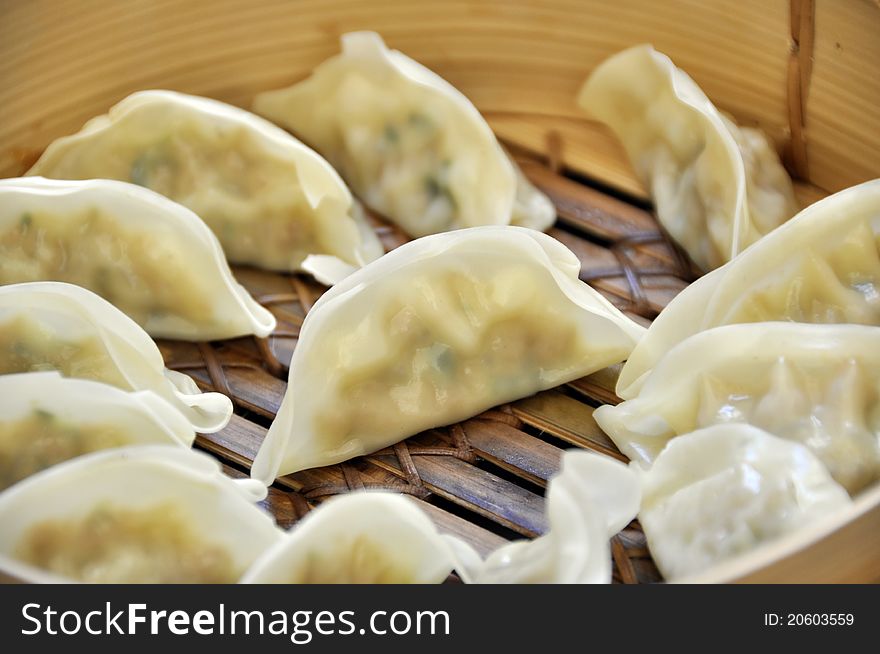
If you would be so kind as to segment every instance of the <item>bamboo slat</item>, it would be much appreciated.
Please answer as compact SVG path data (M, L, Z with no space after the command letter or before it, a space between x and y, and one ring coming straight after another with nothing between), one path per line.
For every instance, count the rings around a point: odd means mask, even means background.
M513 407L514 414L522 418L525 423L572 445L596 450L625 460L617 451L610 439L600 429L592 416L593 407L555 391L548 391L516 403Z
M558 448L534 439L511 425L496 421L474 419L463 424L466 436L477 455L501 468L518 475L527 480L539 485L544 485L548 479L559 471L560 453Z

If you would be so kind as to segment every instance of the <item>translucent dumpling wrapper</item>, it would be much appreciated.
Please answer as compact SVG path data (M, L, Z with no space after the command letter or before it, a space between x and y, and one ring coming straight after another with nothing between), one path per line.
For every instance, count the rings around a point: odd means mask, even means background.
M755 427L742 424L725 424L712 426L679 437L669 442L648 471L642 471L643 497L639 517L654 561L667 580L673 580L700 572L722 561L751 550L824 517L847 509L851 501L845 490L832 479L824 465L804 446L771 435Z
M357 267L382 255L382 247L341 178L325 160L285 131L254 114L214 100L168 91L151 90L132 94L110 109L109 113L92 119L76 134L55 140L27 174L59 179L111 178L147 187L189 208L203 219L217 236L229 261L284 271L298 270L308 254L323 254Z
M490 128L473 104L460 92L436 74L400 52L388 49L378 34L371 32L353 32L342 36L342 52L318 66L311 77L288 88L257 94L254 110L297 134L326 157L365 203L416 237L458 228L490 224L516 224L542 230L553 224L556 212L550 200L530 184L500 146Z
M29 582L170 583L235 583L262 553L279 541L283 534L269 515L255 505L266 496L266 488L252 479L233 480L222 473L219 463L206 455L171 446L141 445L90 454L53 467L35 475L0 494L0 573Z
M817 202L746 250L733 261L701 278L680 293L661 313L632 353L622 370L617 384L617 394L624 399L635 397L646 375L667 351L693 333L719 325L782 320L810 323L854 323L880 326L880 221L880 180L874 180L845 190Z
M828 468L834 479L853 494L880 477L880 330L873 326L804 324L777 322L741 324L718 327L693 335L674 347L649 374L638 396L615 406L604 406L595 410L593 417L624 454L643 465L650 465L667 443L682 434L718 423L749 423L773 434L806 445Z
M489 408L568 382L625 359L645 330L577 278L581 266L576 256L555 239L535 230L510 226L473 228L426 237L401 246L333 287L316 302L304 321L290 367L288 391L253 464L252 475L264 481L299 470L339 462L386 447L416 433L469 418Z
M443 582L452 571L457 549L452 537L441 535L431 520L409 499L401 495L385 492L361 491L338 496L323 503L309 514L261 557L254 564L242 579L243 583L304 584L430 584Z
M204 341L250 335L265 337L275 328L275 316L255 301L233 277L217 238L196 214L158 194L135 185L109 180L65 181L28 177L0 180L0 284L39 281L66 281L94 291L122 310L154 337Z
M515 541L492 552L485 561L464 570L462 578L471 583L610 583L612 575L611 554L609 540L632 521L639 509L641 490L638 475L624 464L608 457L588 452L571 450L565 453L560 473L549 481L546 497L546 509L549 528L547 533L533 540Z
M183 415L196 432L213 433L225 427L232 415L232 402L221 393L202 393L192 379L184 374L166 369L159 349L143 329L118 309L97 295L81 287L59 282L35 282L0 287L0 374L56 370L65 376L102 382L129 391L151 391L169 403Z
M667 57L645 44L618 53L601 64L590 76L578 94L578 104L593 117L608 125L622 142L636 172L651 192L661 224L700 268L707 271L719 267L762 236L793 216L797 210L792 183L766 136L758 129L737 126L731 119L721 114L694 81Z
M48 467L90 452L138 444L171 444L186 447L192 444L195 433L183 415L167 402L150 391L126 392L115 387L97 382L63 377L56 372L35 372L0 376L0 491Z

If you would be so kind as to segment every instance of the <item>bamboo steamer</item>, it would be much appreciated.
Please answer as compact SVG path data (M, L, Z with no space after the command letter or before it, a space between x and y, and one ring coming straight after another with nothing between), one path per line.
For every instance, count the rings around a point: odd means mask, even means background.
M248 108L256 92L287 85L308 75L316 64L338 51L338 37L349 30L370 29L380 32L390 46L400 49L442 75L474 101L503 140L528 151L549 156L552 163L638 201L647 197L614 139L600 126L587 120L575 104L576 91L591 70L606 57L633 44L650 42L688 72L718 106L745 124L759 125L774 139L797 180L802 203L880 175L880 4L875 0L673 0L661 4L642 0L434 0L184 0L111 1L105 0L0 0L0 177L21 174L52 139L73 132L134 90L162 87L212 97ZM699 577L698 581L880 581L880 487L860 496L852 511Z

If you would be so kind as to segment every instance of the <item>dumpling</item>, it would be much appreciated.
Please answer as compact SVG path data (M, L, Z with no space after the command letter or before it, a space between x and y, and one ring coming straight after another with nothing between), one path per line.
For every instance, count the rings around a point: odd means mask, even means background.
M135 444L164 443L191 446L195 436L193 429L178 410L150 391L126 392L109 385L80 379L64 378L56 372L36 372L0 376L0 490L50 466L90 452Z
M60 181L32 177L0 180L0 284L49 280L69 282L93 290L126 313L154 337L204 341L250 335L265 337L275 328L275 317L252 298L244 288L235 281L216 238L198 216L182 206L142 187L110 180Z
M755 427L742 424L713 425L673 439L659 455L650 470L642 473L642 503L639 518L655 563L668 581L706 570L713 565L791 532L817 519L846 509L852 503L845 490L832 479L824 465L803 445L775 437Z
M548 484L546 508L549 526L549 532L533 540L516 541L493 551L484 562L466 571L462 576L469 583L610 583L612 573L609 540L632 521L639 509L641 494L639 476L624 464L608 457L584 451L571 450L564 454L561 472Z
M165 369L161 353L149 336L127 316L94 293L74 285L56 282L34 282L0 287L0 375L36 371L56 370L65 376L102 382L129 391L151 391L166 401L184 416L194 430L203 433L217 432L227 425L232 413L232 403L225 395L218 393L202 393L191 378L181 373Z
M141 445L90 454L58 465L33 476L0 494L0 572L27 582L77 581L99 583L234 583L261 554L280 540L283 534L270 517L254 504L266 496L266 488L253 480L233 480L222 473L218 462L205 455L165 445Z
M698 331L725 324L783 320L812 323L851 323L880 325L880 222L880 180L874 180L837 193L808 207L787 223L767 235L728 264L698 280L683 291L664 309L634 350L621 372L616 393L625 400L636 396L645 376L665 353L677 343Z
M578 104L592 116L608 125L621 140L637 173L646 184L653 198L661 224L701 269L709 271L727 262L752 243L795 214L797 209L791 181L765 135L757 129L741 127L719 112L692 79L666 56L643 44L613 55L593 72L578 94Z
M297 134L326 156L364 202L416 237L463 227L514 223L543 231L554 222L555 210L549 199L528 183L498 143L490 128L471 102L441 77L398 51L389 50L376 32L356 32L342 35L342 53L321 64L310 78L287 88L256 95L254 110Z
M283 271L297 270L308 254L325 254L357 267L382 255L382 247L341 178L325 160L289 134L254 114L217 101L168 91L151 90L135 93L111 108L108 114L91 119L79 133L54 141L27 174L59 179L108 178L145 186L193 210L213 229L230 261Z
M828 467L834 479L853 494L880 477L880 328L857 325L823 325L776 322L743 324L718 327L693 335L672 349L653 369L637 397L615 406L603 406L594 411L594 418L626 456L648 466L671 438L716 423L740 422L755 425L775 435L805 445Z
M441 536L432 522L411 500L400 495L384 492L362 491L335 497L321 504L256 561L242 579L242 583L307 584L417 584L439 583L445 580L453 569L454 548L447 537Z
M315 304L303 324L290 366L288 391L253 464L252 475L268 483L280 475L337 462L380 449L423 430L460 421L489 408L570 381L625 359L645 330L618 311L600 295L577 278L581 266L575 255L552 237L527 228L491 226L466 229L422 238L404 245L357 272L324 294Z

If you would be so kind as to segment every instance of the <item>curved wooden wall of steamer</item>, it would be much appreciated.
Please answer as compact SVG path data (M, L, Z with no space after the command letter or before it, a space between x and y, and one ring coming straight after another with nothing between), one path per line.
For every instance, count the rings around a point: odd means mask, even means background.
M388 42L440 73L474 101L503 139L538 153L551 153L567 169L638 198L646 196L615 142L601 127L586 120L574 103L575 93L589 72L607 56L630 45L649 41L692 75L717 105L743 123L761 125L773 138L800 179L799 194L803 202L880 175L880 3L874 0L680 0L658 3L641 0L420 0L256 0L138 0L127 2L104 0L0 0L0 176L19 175L53 138L77 131L85 121L137 89L168 88L212 97L247 107L256 92L290 84L338 49L338 35L356 29L378 30ZM741 562L703 576L702 580L796 581L817 580L863 581L880 579L880 550L875 543L880 527L880 487L861 496L853 512Z

